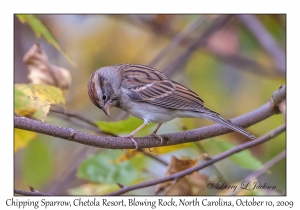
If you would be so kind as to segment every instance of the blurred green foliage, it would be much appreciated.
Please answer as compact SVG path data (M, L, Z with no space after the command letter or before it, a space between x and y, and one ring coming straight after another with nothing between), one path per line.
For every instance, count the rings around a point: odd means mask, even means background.
M144 179L143 174L140 170L144 168L147 164L146 163L145 158L139 156L132 158L129 160L120 162L116 161L123 151L114 150L101 152L102 154L94 155L83 161L80 165L78 169L78 173L77 174L79 178L83 178L93 182L97 182L105 184L109 184L120 183L126 185L132 184L139 180Z
M52 176L54 171L54 166L52 154L51 155L47 144L39 139L42 136L38 136L35 140L30 142L23 155L22 164L22 170L23 182L34 187L36 189L41 188L43 185L48 183Z
M253 156L249 150L244 150L231 156L228 158L231 160L239 166L250 170L257 170L261 168L263 163ZM213 148L217 148L219 151L224 152L235 147L236 145L231 144L231 143L220 140L219 141L215 139L211 138L208 144L210 144L209 146Z

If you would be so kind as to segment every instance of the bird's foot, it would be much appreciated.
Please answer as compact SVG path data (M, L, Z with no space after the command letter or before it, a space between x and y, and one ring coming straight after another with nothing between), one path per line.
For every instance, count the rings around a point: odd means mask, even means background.
M138 149L138 145L136 141L134 139L132 135L128 134L129 135L119 135L119 137L121 137L130 138L132 142L133 142L135 146L135 150L137 150Z
M159 135L153 132L154 133L152 133L148 136L153 136L160 139L161 143L160 144L161 146L163 142L163 138Z

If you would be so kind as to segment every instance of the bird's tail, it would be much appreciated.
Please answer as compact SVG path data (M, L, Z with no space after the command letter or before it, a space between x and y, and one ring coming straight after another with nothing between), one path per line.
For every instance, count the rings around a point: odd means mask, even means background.
M205 115L207 116L205 118L214 122L222 124L229 128L246 136L252 139L255 139L256 137L254 135L240 127L235 125L229 121L221 117L219 114L212 111L208 109L206 110L210 113Z

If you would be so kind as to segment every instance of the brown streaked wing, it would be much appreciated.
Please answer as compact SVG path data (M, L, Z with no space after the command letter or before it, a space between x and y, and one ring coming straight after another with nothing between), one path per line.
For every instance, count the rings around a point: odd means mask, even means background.
M134 64L124 64L116 66L122 70L123 80L122 87L127 89L130 97L134 100L139 101L153 101L159 98L162 98L171 94L175 89L174 84L169 80L167 76L156 70L150 67Z
M172 82L175 87L175 91L171 94L161 98L158 98L153 101L147 101L148 103L159 106L167 108L174 109L190 111L199 111L200 108L204 106L204 103L202 99L200 99L198 95L192 91L180 84L174 81L172 81Z
M202 99L200 99L198 95L189 89L178 83L174 81L169 80L167 76L156 70L150 67L145 66L141 65L129 64L122 64L117 66L117 68L122 69L124 78L123 80L122 87L127 89L129 91L129 95L133 100L146 102L150 104L172 109L185 110L195 111L199 111L199 108L204 106L204 103Z

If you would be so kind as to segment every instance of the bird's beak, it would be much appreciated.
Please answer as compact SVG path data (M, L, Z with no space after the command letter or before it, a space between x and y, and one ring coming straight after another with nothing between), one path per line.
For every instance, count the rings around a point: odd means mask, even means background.
M105 114L109 117L109 114L111 113L109 113L111 105L109 103L105 105L104 106L102 109Z

